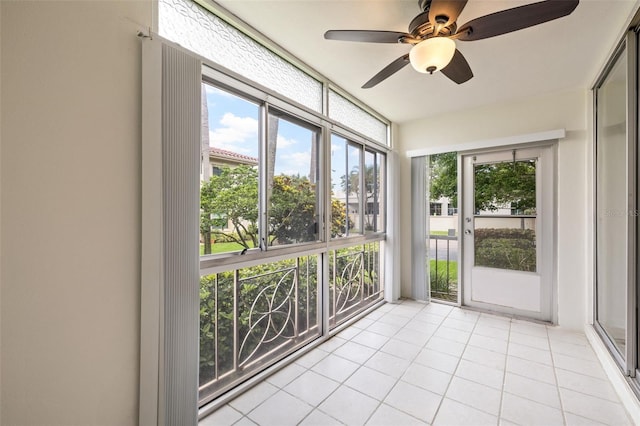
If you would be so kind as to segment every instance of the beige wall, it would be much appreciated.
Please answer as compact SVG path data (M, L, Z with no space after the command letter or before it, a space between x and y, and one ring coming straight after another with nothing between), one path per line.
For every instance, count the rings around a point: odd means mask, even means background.
M2 66L1 77L1 224L2 229L0 274L1 292L1 424L125 425L137 423L139 361L140 131L140 43L135 33L151 26L151 1L0 1Z
M410 162L405 154L408 150L486 140L559 129L567 129L567 137L560 141L558 151L558 294L558 317L560 325L575 328L582 328L587 319L586 315L588 280L587 268L591 268L591 259L588 255L586 234L591 230L587 223L588 211L590 207L587 184L591 171L588 165L590 145L587 128L587 110L588 92L581 90L543 96L525 101L506 103L404 123L400 125L399 136L401 193L401 241L408 242L402 245L402 295L409 296L411 291L410 228Z

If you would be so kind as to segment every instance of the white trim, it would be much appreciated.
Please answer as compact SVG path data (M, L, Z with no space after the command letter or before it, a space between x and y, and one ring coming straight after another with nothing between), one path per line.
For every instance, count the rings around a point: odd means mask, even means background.
M539 142L563 139L566 135L565 129L558 129L536 133L518 135L501 138L477 141L451 145L442 145L407 151L406 156L410 158L419 156L430 155L454 151L459 152L489 148L506 146L522 144L534 142Z
M607 349L601 338L597 333L592 325L588 324L584 329L585 334L599 361L603 368L605 373L634 424L640 424L640 403L627 380L622 373Z

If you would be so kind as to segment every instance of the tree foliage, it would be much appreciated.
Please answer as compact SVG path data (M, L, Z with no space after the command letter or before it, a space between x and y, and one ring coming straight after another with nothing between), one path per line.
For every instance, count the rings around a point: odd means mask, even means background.
M211 253L210 236L227 241L233 241L246 248L250 248L259 246L258 235L258 170L252 166L241 165L236 167L222 167L219 175L212 176L209 182L202 183L201 192L201 210L200 229L205 245L205 254ZM317 237L316 185L310 182L307 177L287 175L279 175L273 177L273 186L270 192L269 215L269 245L314 241ZM343 235L346 224L345 204L337 200L332 200L331 236Z
M536 162L532 161L522 161L475 165L475 211L494 211L502 207L509 207L517 209L519 213L534 213L536 204ZM430 156L430 169L431 173L430 190L430 200L435 201L443 197L448 198L452 206L458 206L457 190L458 181L457 170L457 152L451 152Z

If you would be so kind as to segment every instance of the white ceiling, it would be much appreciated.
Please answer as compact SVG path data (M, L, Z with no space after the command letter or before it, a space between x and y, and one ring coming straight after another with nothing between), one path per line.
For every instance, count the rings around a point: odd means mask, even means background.
M420 12L417 0L216 0L224 7L363 102L391 120L399 123L427 116L553 92L589 87L621 33L636 0L581 0L576 10L569 16L520 31L484 40L469 42L456 41L458 48L466 57L474 73L474 78L461 85L454 84L439 72L431 76L417 73L409 65L372 89L361 89L362 85L386 65L409 51L409 45L359 43L325 40L322 35L329 29L364 29L406 31L410 20ZM517 0L469 0L458 20L458 26L472 19L489 13L533 2Z

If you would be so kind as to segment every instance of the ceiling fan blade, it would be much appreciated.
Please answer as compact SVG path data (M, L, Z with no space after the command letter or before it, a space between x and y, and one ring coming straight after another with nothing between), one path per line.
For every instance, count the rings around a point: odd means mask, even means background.
M442 24L445 26L455 22L467 3L467 0L432 0L429 9L429 20L434 26L438 21L437 17L446 17L448 20Z
M403 32L366 30L329 30L324 34L324 38L330 40L335 40L359 42L386 43L400 43L402 39L406 37L411 38L411 35Z
M456 83L461 84L469 80L473 77L473 73L468 63L462 53L456 48L453 58L449 64L441 70L444 75Z
M409 63L409 56L410 55L406 54L392 62L384 68L361 87L364 89L373 87L389 77L404 67Z
M458 31L456 35L456 39L464 41L470 41L488 38L523 29L569 15L577 6L580 0L547 0L513 8L483 16L472 20L462 26Z

